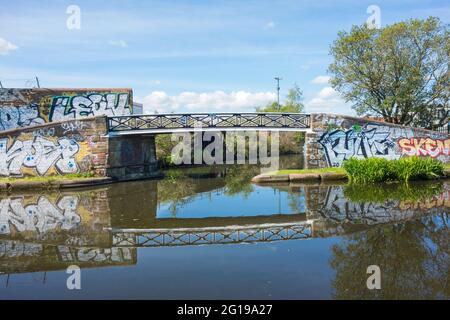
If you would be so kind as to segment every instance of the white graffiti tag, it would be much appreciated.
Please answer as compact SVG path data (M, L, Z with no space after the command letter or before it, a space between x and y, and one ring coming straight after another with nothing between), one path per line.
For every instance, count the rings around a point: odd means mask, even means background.
M0 108L0 130L5 130L14 129L20 127L24 127L41 124L45 123L45 120L39 116L39 110L37 104L29 104L31 105L18 106L20 107L12 106L8 106Z
M0 139L0 175L4 176L17 175L22 175L22 167L34 168L39 175L44 175L51 167L55 167L59 173L65 174L70 173L74 173L78 171L78 167L74 157L79 150L79 145L74 139L62 138L58 139L57 143L38 136L33 139L24 141L16 140L8 149L8 138Z
M131 107L128 102L129 94L127 93L109 93L105 94L93 93L88 95L66 96L62 96L54 97L53 100L49 117L49 121L55 121L67 119L74 119L83 117L104 115L108 116L121 115L131 115Z
M384 126L377 126L374 125L365 127L354 126L351 130L344 131L340 129L325 133L318 141L324 148L327 159L330 166L341 166L343 161L352 157L358 158L379 157L390 159L398 159L401 155L395 152L395 140L389 128Z
M11 233L11 226L13 226L17 232L34 231L41 233L45 233L58 227L64 230L71 230L75 228L80 224L81 218L76 212L78 203L78 198L73 196L65 196L59 200L56 206L45 197L41 196L36 203L26 204L23 198L8 198L0 200L0 234L7 235Z

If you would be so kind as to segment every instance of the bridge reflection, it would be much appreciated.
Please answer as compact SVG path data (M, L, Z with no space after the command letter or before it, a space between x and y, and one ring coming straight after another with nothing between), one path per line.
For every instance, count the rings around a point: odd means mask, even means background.
M450 212L450 184L445 182L433 189L426 199L415 199L409 195L379 199L362 199L349 187L341 185L282 185L275 187L296 197L304 197L306 212L235 217L173 218L158 218L158 207L161 202L170 201L161 192L164 188L160 181L145 181L120 184L97 188L58 193L3 195L0 202L0 273L14 273L59 270L75 263L82 268L137 264L137 247L163 247L212 244L216 245L294 240L350 234L385 224L400 222L442 212ZM224 187L222 179L212 179L194 186L191 193L180 197L185 200L200 193L215 192ZM413 186L423 192L426 186Z

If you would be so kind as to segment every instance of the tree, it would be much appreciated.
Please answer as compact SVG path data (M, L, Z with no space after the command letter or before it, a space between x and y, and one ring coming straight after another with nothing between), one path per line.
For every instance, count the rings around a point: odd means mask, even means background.
M373 115L383 117L386 122L408 125L419 125L430 128L433 126L433 121L438 120L438 125L442 125L447 121L450 114L449 105L449 64L450 42L448 25L443 25L438 18L430 17L425 20L412 19L404 22L400 22L380 29L371 29L366 26L353 26L350 32L340 31L338 37L331 47L331 54L334 58L334 62L329 66L329 71L332 75L331 83L334 89L342 94L347 102L352 102L354 108L359 115Z
M301 90L296 83L293 88L289 89L284 106L282 103L279 108L277 102L273 102L269 104L264 107L257 107L255 111L262 112L278 112L295 113L299 113L303 111L304 107L301 102L303 98L303 94Z

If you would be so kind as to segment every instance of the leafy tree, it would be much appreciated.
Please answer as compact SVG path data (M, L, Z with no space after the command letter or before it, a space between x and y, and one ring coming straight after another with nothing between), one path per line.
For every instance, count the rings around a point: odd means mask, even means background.
M359 115L372 115L381 116L388 122L409 125L419 125L430 128L433 126L433 121L439 120L439 125L444 124L448 119L450 112L448 105L449 101L449 66L450 42L448 25L443 25L438 18L430 17L425 20L412 19L407 21L393 24L380 29L371 29L366 26L353 26L350 32L341 31L330 49L335 61L329 67L329 71L332 75L331 83L334 89L341 93L347 101L353 103L353 107Z
M293 88L289 89L288 93L286 97L285 103L278 106L277 102L273 102L269 104L264 107L257 107L255 111L262 112L276 112L297 113L301 113L304 109L304 105L302 104L303 94L301 90L296 83Z

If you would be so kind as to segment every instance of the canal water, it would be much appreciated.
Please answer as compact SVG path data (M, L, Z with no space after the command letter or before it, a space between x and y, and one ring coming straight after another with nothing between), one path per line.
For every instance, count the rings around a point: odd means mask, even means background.
M403 184L389 184L360 187L344 184L282 184L271 186L259 186L250 183L250 179L260 171L253 165L166 170L165 179L122 183L100 187L59 192L0 194L0 299L35 298L77 299L83 298L216 299L445 299L450 298L450 238L449 233L450 181ZM80 267L81 290L68 290L66 280L72 275L65 271L72 265ZM381 289L367 289L368 267L379 266ZM283 167L295 167L300 164L286 160Z

